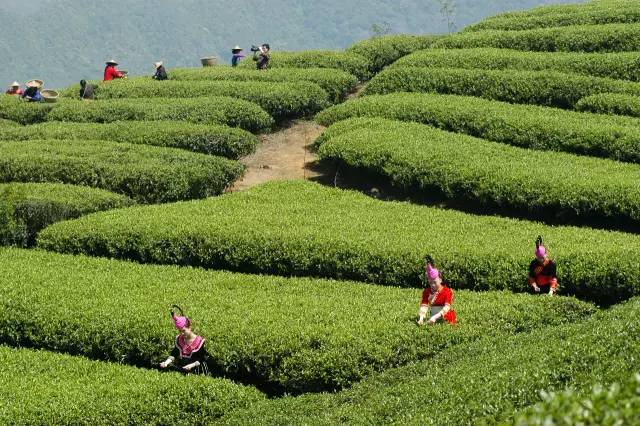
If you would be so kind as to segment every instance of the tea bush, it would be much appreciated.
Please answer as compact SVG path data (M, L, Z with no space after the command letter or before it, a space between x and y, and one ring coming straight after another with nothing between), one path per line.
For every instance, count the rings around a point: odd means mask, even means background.
M581 111L605 114L611 114L624 115L636 117L640 117L640 96L636 96L616 93L604 93L602 94L592 95L581 99L576 105L576 109Z

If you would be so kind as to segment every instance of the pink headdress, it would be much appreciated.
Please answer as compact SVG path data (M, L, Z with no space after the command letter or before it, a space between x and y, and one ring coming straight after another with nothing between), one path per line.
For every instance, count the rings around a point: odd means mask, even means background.
M534 253L536 257L545 257L546 255L546 249L542 244L542 238L543 237L539 236L536 240L536 249Z
M433 265L434 262L432 257L428 255L424 257L427 264L427 276L429 280L435 280L440 277L440 274L438 270Z
M190 321L188 317L184 316L182 309L178 306L173 304L173 308L175 308L179 310L181 315L179 316L176 315L173 309L171 311L171 316L174 322L176 328L180 330L190 325Z

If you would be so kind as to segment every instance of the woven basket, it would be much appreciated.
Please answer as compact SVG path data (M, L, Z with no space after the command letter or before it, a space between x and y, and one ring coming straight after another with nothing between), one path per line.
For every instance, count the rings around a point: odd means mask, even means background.
M57 91L53 90L42 90L41 94L45 102L49 103L53 103L57 102L59 97L59 93Z
M206 67L213 66L217 65L217 57L213 56L209 57L204 57L200 59L203 67Z

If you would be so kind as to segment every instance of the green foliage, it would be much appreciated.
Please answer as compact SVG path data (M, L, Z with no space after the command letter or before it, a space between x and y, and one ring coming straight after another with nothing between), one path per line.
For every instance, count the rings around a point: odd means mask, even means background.
M274 124L272 117L256 104L244 100L227 97L201 97L203 98L183 99L123 99L90 102L66 100L57 104L45 118L50 121L109 123L123 120L152 121L158 121L171 120L205 124L221 124L244 129L253 132L267 131Z
M384 70L373 78L365 90L364 94L385 94L395 92L430 92L474 96L513 103L525 103L567 108L573 108L576 102L586 96L605 92L635 94L640 94L640 83L551 71L530 71L463 69L453 68L426 68L408 67Z
M576 25L591 25L617 23L640 23L640 12L637 1L624 1L611 4L599 4L595 3L554 6L547 6L521 12L515 12L500 14L486 19L474 25L467 27L464 31L501 30L526 30L538 28L557 27Z
M446 347L490 336L509 335L551 325L565 324L588 316L596 310L592 305L569 298L552 298L496 292L482 294L464 291L456 292L454 305L461 320L456 327L443 325L432 328L418 328L415 323L421 291L342 282L243 275L183 268L134 265L130 263L21 250L0 250L0 286L3 296L0 302L0 340L13 345L40 347L103 359L147 366L163 360L171 349L176 332L168 314L169 305L179 304L194 321L196 331L205 337L214 370L233 377L246 377L253 382L274 384L288 391L298 392L328 390L347 386L375 372L429 357Z
M446 130L531 149L569 152L630 162L640 163L640 121L630 118L588 114L530 105L516 105L470 97L452 95L395 93L387 95L365 96L327 109L316 116L316 121L326 126L336 123L332 128L341 129L363 128L375 124L378 120L350 120L344 123L336 122L353 117L385 118L423 123ZM316 141L317 146L331 136L333 130L329 129Z
M45 121L47 115L55 104L37 103L26 102L14 97L0 95L0 119L10 120L22 124L30 124Z
M254 389L233 384L225 380L200 377L182 377L176 374L162 373L134 368L127 366L91 361L84 358L25 349L14 349L0 346L0 362L3 367L0 373L3 385L0 389L0 399L3 403L0 412L0 423L23 426L40 425L166 424L195 425L213 422L234 409L245 408L265 398Z
M581 111L604 114L609 114L624 115L636 117L640 117L640 96L631 95L616 93L603 93L582 98L576 105L576 109Z
M339 69L349 73L357 77L361 81L368 80L371 76L369 69L369 64L367 60L358 54L343 51L323 50L306 50L298 52L272 52L269 64L269 68L322 68ZM255 68L255 63L250 59L242 62L239 66L241 68Z
M547 52L528 52L506 49L484 48L475 49L432 49L416 52L401 59L394 63L391 67L421 67L444 68L485 69L509 69L525 71L536 71L549 70L593 76L636 81L640 80L640 71L638 67L640 56L637 52L603 53Z
M159 82L152 79L128 79L99 84L96 89L96 98L100 100L130 98L195 98L199 96L225 96L252 102L260 106L278 121L290 118L297 118L314 114L329 105L328 94L313 82L285 83L261 82L209 81L165 81ZM74 86L62 92L63 97L77 97L79 87ZM173 102L166 99L164 102Z
M34 184L12 183L10 184L0 184L0 244L5 245L32 246L35 242L35 237L38 232L47 226L55 222L75 218L89 213L128 206L135 204L132 200L124 196L111 193L104 190L69 185L40 183Z
M53 225L39 233L38 244L41 248L69 253L80 253L152 263L185 265L259 273L331 277L407 287L420 285L418 276L423 268L422 259L425 253L432 254L452 287L480 290L505 289L520 291L527 289L527 268L533 257L534 238L543 235L552 257L557 262L561 292L607 305L640 293L640 237L634 235L569 227L551 227L536 223L496 217L475 216L452 211L395 202L381 202L355 192L337 190L302 181L269 183L246 191L195 202L112 211Z
M57 182L84 185L108 190L129 196L139 202L148 203L168 202L182 199L201 198L219 194L244 172L244 167L240 163L219 157L198 154L176 149L103 141L65 140L30 140L15 142L0 141L0 182Z
M18 127L18 123L16 123L16 122L4 119L0 119L0 128L11 127Z
M633 24L581 25L518 31L487 30L485 31L460 33L452 35L436 42L433 47L452 48L490 47L534 51L602 52L640 51L640 24Z
M183 68L171 70L171 79L178 81L196 81L200 80L209 81L254 81L277 82L299 82L304 81L315 83L328 93L332 102L338 102L344 99L348 93L355 89L357 82L357 78L346 72L337 69L327 68L276 68L270 69L266 72L253 69L247 69L219 66L215 67L195 68Z
M522 426L528 425L535 426L542 426L550 424L571 426L576 425L608 426L640 424L640 373L618 385L604 386L596 385L589 394L583 395L570 389L561 393L543 392L543 402L529 409L514 420L512 424Z
M354 53L363 57L368 61L370 74L375 74L381 70L386 66L394 62L400 58L413 52L429 48L435 41L442 37L438 35L416 35L399 34L395 35L389 35L362 40L349 47L346 51Z
M258 143L258 137L244 130L221 125L208 125L165 121L149 122L126 121L100 124L94 123L51 122L25 126L0 127L0 140L17 141L35 139L52 139L109 140L109 141L177 148L235 159L245 156L253 152Z
M571 387L582 393L598 383L606 384L624 381L637 372L637 360L640 355L638 317L640 313L640 300L636 300L593 316L588 320L571 325L549 328L508 338L488 339L447 349L431 359L386 372L358 383L353 388L337 394L308 395L296 398L289 397L258 402L245 410L234 411L223 418L223 424L246 424L257 417L263 424L299 424L332 425L336 424L461 425L495 424L509 419L517 410L539 402L541 390L560 390ZM637 414L625 409L618 419L637 418ZM617 417L617 412L607 412L609 417ZM539 424L565 424L550 421Z

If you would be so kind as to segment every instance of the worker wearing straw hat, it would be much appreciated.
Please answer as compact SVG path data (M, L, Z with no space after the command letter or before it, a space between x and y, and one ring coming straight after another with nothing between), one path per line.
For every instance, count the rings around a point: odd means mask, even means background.
M110 81L115 79L126 78L126 73L118 70L117 67L118 63L113 59L106 62L104 73L104 81Z
M240 46L236 45L232 50L232 56L231 63L232 67L236 67L242 58L246 57L245 56L242 52L243 49Z
M165 68L162 61L158 61L160 62L155 62L154 64L156 71L153 77L152 78L159 81L168 79L168 76Z
M8 95L15 96L20 96L24 93L23 92L20 88L20 84L16 81L14 81L9 87L5 93Z
M39 80L31 80L26 83L26 89L21 96L21 98L30 102L40 102L44 100L40 92L43 85L43 82Z

